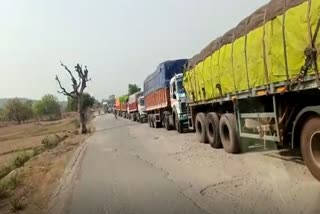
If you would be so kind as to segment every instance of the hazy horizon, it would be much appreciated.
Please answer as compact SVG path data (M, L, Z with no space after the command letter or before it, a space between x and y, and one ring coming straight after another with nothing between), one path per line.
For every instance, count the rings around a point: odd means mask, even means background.
M51 1L32 0L26 1L16 0L2 2L0 25L1 42L0 57L1 55L0 71L2 78L0 89L0 98L21 97L33 99L38 99L43 95L49 93L56 95L61 99L65 98L57 93L58 86L53 78L58 75L67 88L70 84L70 79L60 64L60 60L72 69L77 62L88 66L89 74L92 79L87 91L98 99L106 98L111 94L120 95L126 93L129 82L141 86L145 77L155 70L156 66L163 61L171 59L189 58L198 53L215 38L223 34L269 0L259 0L223 1L209 0L193 1L173 0L151 1L145 0L129 1L77 0L65 1L61 0Z

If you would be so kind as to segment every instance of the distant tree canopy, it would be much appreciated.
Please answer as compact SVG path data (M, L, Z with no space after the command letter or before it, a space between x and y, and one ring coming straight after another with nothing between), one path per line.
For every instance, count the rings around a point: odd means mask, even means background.
M82 104L83 108L87 109L88 108L93 107L96 102L96 99L94 97L87 93L83 93L82 98ZM71 97L68 97L67 110L67 111L71 112L73 111L77 111L78 109L78 105L77 100Z
M33 116L32 106L32 102L23 102L17 98L13 98L15 99L10 99L6 104L4 111L4 115L6 119L15 121L19 124L32 118Z
M129 84L128 87L128 94L129 96L136 93L141 91L141 89L138 85L134 84Z
M110 95L107 101L109 105L114 105L115 104L116 96L114 95Z
M58 99L54 95L48 94L42 97L40 101L37 101L34 103L32 108L37 117L49 117L50 120L55 119L61 118L61 108Z
M5 112L3 108L0 108L0 121L6 120L5 119Z
M122 104L123 103L127 102L128 98L128 95L124 95L120 97L119 96L119 100Z

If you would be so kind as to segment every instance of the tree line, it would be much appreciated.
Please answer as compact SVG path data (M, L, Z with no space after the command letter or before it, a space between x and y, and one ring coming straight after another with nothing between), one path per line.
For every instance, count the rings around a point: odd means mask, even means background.
M20 124L30 120L57 120L62 118L62 112L72 112L77 111L77 103L75 99L69 98L65 107L59 101L57 97L51 94L47 94L42 97L41 100L36 101L28 100L24 101L18 98L9 99L5 105L4 108L0 108L0 121L14 121ZM94 97L87 93L83 95L83 105L87 108L93 107L96 101Z

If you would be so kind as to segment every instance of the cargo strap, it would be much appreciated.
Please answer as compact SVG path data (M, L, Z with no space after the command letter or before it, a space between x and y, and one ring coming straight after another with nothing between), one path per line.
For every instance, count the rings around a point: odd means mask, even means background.
M319 32L320 26L320 19L319 17L318 21L311 43L311 47L306 48L304 52L305 56L305 64L301 67L300 72L296 78L289 84L290 90L292 86L292 85L298 83L298 89L299 89L305 77L310 69L313 68L313 70L315 73L317 85L318 89L320 89L319 73L318 69L317 60L317 54L318 56L316 45L315 45L317 37ZM287 90L287 86L286 89L284 90Z
M220 96L221 100L220 102L222 105L223 97L221 84L216 84L216 88L218 89Z

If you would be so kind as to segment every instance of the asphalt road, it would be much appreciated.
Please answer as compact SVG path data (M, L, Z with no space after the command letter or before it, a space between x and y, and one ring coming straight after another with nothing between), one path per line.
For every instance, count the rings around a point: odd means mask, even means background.
M91 138L86 152L76 186L75 187L73 193L72 201L67 209L67 213L81 214L106 213L207 213L183 195L175 184L167 178L167 173L161 169L155 167L152 163L145 160L138 154L146 154L147 152L140 142L130 135L128 126L133 125L137 125L123 119L117 120L109 116L102 116L97 119L95 135Z
M304 165L300 155L290 151L283 150L279 151L273 144L267 145L269 150L264 150L262 144L253 145L246 153L238 155L232 155L225 153L223 149L215 150L208 145L197 143L194 133L180 134L174 131L168 132L163 129L151 129L145 124L139 124L121 118L117 120L111 114L96 117L96 131L93 136L89 138L84 156L77 173L67 205L63 213L81 214L116 213L223 213L291 213L320 213L320 183L315 180Z

